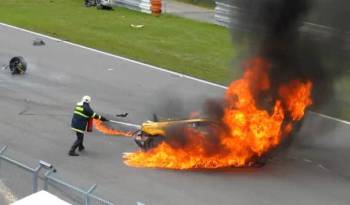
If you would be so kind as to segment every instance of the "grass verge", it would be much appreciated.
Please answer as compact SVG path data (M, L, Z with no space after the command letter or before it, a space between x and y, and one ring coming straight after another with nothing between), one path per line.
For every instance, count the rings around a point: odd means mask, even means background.
M6 23L67 40L73 42L157 66L221 84L227 84L232 78L234 72L231 68L230 62L234 53L228 29L215 25L190 20L170 15L163 15L158 17L118 7L112 11L106 11L83 7L83 0L12 0L10 1L0 1L0 21ZM130 25L144 25L144 28L134 28Z

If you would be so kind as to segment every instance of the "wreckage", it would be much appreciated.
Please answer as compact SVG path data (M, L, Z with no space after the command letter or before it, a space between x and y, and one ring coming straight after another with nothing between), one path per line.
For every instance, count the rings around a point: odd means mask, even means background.
M146 151L155 147L167 138L167 134L173 130L180 128L189 128L194 129L204 134L207 134L211 128L219 126L216 122L215 122L205 118L182 119L178 120L164 120L160 121L155 117L154 121L147 121L142 124L140 129L133 133L134 140L139 147L144 151Z
M111 0L86 0L85 2L85 6L89 7L96 6L97 9L112 9L113 7Z

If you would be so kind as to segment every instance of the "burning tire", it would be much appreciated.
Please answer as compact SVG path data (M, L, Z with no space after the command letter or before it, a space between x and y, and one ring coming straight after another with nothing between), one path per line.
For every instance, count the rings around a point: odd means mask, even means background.
M27 68L27 64L23 57L19 56L15 56L17 57L13 57L10 61L9 64L9 68L11 72L12 75L19 74L24 74L26 72Z
M149 135L145 133L140 130L134 132L132 136L134 137L134 140L137 145L142 149L140 150L147 151L155 147L161 143L164 139L164 136L157 135L155 136Z

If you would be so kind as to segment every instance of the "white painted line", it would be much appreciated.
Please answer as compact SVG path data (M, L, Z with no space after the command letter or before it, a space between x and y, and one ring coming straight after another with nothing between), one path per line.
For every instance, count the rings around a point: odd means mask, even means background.
M308 163L312 163L312 161L308 159L305 158L302 160Z
M36 35L47 38L52 40L57 41L88 50L98 53L106 55L120 60L124 60L133 63L147 67L151 68L155 70L161 71L174 75L196 81L213 86L225 89L227 89L227 87L214 83L200 79L196 78L186 75L171 71L151 65L140 62L123 57L119 56L109 53L95 49L73 43L60 39L46 35L31 31L21 28L3 23L0 23L0 25L14 29L22 31Z
M325 171L329 172L331 171L324 166L322 164L318 164L317 166Z
M311 111L308 112L310 112L320 116L324 118L330 119L336 121L349 125L350 125L350 122L336 118L330 116L315 112Z
M133 63L147 67L160 71L168 73L175 75L179 77L182 77L199 82L213 86L224 89L227 89L227 87L214 83L200 79L182 74L172 71L171 71L151 65L140 62L126 58L109 53L95 49L84 46L66 41L53 37L35 32L31 31L21 28L3 23L0 22L0 25L14 29L22 31L36 35L64 43L81 48L85 49L102 54L115 58ZM312 112L322 117L330 119L350 125L350 122L331 117L320 113Z

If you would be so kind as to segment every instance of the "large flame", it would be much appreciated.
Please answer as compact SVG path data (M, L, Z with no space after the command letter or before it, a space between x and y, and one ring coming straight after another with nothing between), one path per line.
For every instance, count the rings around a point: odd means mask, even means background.
M107 127L102 121L98 120L95 120L93 121L95 126L97 130L104 134L109 135L114 135L121 136L130 137L132 136L132 132L127 131L123 131L110 128Z
M272 111L265 110L257 106L256 97L260 93L271 90L268 74L269 65L263 58L255 58L249 62L246 66L245 72L242 79L232 82L227 91L225 97L225 107L223 116L220 123L222 125L217 137L219 141L212 150L208 151L208 138L202 133L192 128L186 128L185 133L187 141L186 145L180 148L172 146L165 142L146 152L140 151L133 153L128 153L124 155L125 163L130 166L139 167L155 167L177 169L204 168L214 168L234 166L237 167L246 166L269 151L274 148L281 142L282 138L288 136L292 129L294 123L302 118L306 107L312 104L311 95L312 83L309 81L294 80L286 83L278 88L277 99L266 99L272 106Z

